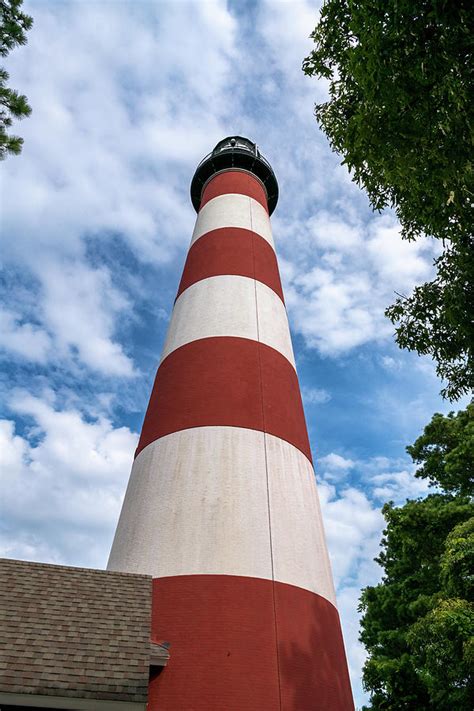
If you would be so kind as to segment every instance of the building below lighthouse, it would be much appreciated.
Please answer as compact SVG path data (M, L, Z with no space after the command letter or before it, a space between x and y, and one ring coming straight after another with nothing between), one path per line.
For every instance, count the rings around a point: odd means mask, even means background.
M223 139L198 166L191 185L191 198L198 214L110 556L108 570L153 576L152 643L170 643L170 660L165 670L151 675L148 711L348 711L353 708L348 672L293 351L270 222L278 197L278 186L272 168L252 142L239 136Z

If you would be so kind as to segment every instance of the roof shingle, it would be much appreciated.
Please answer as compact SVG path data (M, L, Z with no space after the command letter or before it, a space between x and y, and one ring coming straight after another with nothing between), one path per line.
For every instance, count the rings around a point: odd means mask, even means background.
M124 701L146 703L150 666L151 577L140 575L0 559L0 692Z

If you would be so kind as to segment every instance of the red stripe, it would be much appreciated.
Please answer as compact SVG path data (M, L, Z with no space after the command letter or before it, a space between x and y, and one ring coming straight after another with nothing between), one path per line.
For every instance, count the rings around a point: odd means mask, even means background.
M208 202L215 197L226 194L240 194L249 196L257 201L268 211L267 195L265 189L258 179L251 174L244 171L234 170L230 170L225 172L216 174L207 184L203 191L200 205L200 209Z
M295 370L285 357L273 348L253 340L233 337L211 337L191 342L177 349L165 358L158 370L143 426L137 452L158 438L176 431L199 426L233 426L265 431L289 442L298 448L312 461L298 381Z
M337 609L325 598L309 591L283 583L275 583L275 604L279 645L279 662L281 682L281 708L285 711L353 711L354 707L341 628Z
M162 578L153 580L152 640L170 642L170 661L162 673L150 678L148 711L278 711L353 711L353 703L337 609L324 598L300 588L267 580L234 576L196 575Z
M188 254L178 291L178 296L191 285L205 278L221 275L238 275L253 278L265 284L278 294L283 302L284 299L275 252L267 241L257 234L248 230L237 228L227 227L208 232L196 241L191 247Z

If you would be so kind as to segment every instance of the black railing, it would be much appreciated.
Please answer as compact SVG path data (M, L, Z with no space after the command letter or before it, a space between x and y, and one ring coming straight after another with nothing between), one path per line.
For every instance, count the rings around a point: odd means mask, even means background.
M266 190L270 215L275 208L278 200L278 184L271 165L260 152L256 144L241 136L235 136L224 139L217 144L211 153L201 160L197 168L191 184L191 197L193 205L198 212L203 188L209 179L216 173L227 169L242 169L250 172L260 179Z

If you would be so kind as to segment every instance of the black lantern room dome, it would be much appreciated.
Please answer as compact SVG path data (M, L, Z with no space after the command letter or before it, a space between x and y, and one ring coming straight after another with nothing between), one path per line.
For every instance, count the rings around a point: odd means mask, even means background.
M194 208L199 211L203 188L210 178L218 172L231 169L240 169L253 173L263 184L267 193L269 213L272 214L278 201L278 184L271 165L263 156L255 143L242 136L230 136L220 141L215 147L212 152L203 159L198 166L191 182L191 198Z

